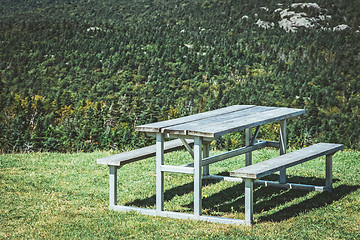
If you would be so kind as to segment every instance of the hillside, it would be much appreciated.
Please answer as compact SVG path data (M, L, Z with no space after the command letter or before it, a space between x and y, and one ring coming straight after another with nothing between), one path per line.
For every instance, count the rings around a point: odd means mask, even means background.
M249 104L305 108L307 113L302 117L289 122L289 138L293 146L301 146L320 141L344 143L347 148L360 149L360 2L356 0L323 0L309 3L280 1L203 0L133 0L99 0L17 1L3 0L0 9L0 152L45 151L91 151L97 149L124 149L147 145L151 140L133 130L134 125L168 119L236 104ZM217 146L229 148L239 145L241 136L235 134L217 142ZM277 126L273 125L263 129L259 134L264 138L274 138L277 134Z

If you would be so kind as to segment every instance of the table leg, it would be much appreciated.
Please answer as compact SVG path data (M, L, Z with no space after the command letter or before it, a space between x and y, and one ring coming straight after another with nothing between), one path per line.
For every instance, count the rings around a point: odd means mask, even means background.
M164 172L161 171L161 167L164 163L164 134L160 133L157 133L156 136L156 212L160 212L164 210Z
M200 137L195 137L194 142L194 215L196 216L200 216L202 212L202 174L201 170L202 154L202 138Z
M109 179L109 207L111 210L113 206L117 205L117 167L115 166L109 166L110 170Z
M245 129L245 146L249 146L252 138L252 128L249 128ZM248 166L252 164L252 152L247 152L249 153L245 153L245 165Z
M210 146L208 145L211 145L207 142L206 141L203 145L203 158L209 157L209 150ZM209 175L209 165L204 165L203 168L203 175L205 176Z
M286 123L286 119L281 121L280 122L280 155L282 155L286 154L287 139L286 130L287 125ZM279 182L282 183L286 183L286 168L284 168L280 170L280 178Z
M326 155L326 185L325 185L328 191L332 191L332 155Z

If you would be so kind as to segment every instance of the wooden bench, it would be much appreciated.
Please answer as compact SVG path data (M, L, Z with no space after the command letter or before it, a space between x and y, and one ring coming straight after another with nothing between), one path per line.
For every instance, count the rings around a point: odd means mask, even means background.
M110 169L109 182L109 208L112 209L117 205L117 169L127 164L145 159L156 156L156 145L149 146L118 154L98 159L97 160L98 164L108 165ZM190 145L193 145L194 141L192 140L177 139L170 141L164 142L164 153L167 153L185 148L190 151Z
M259 184L267 186L277 186L291 189L294 188L311 190L322 191L332 191L332 155L343 148L343 144L319 143L290 153L289 153L258 163L244 167L240 169L230 172L230 176L242 178L245 182L245 222L250 226L253 222L253 184L255 180ZM319 157L325 155L326 155L326 182L325 186L317 186L298 184L294 184L283 182L275 182L256 180L260 178L285 169L305 162Z

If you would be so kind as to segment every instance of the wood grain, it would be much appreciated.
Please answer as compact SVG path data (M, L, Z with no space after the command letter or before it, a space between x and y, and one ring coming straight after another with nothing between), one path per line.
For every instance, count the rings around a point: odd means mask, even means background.
M144 159L155 156L156 154L156 145L152 145L150 146L126 152L125 152L96 160L98 164L102 164L112 166L116 166L120 167L126 164ZM178 139L175 140L164 142L164 152L166 153L178 150L185 148L181 141ZM189 145L193 145L193 140L187 140L187 141Z
M230 172L230 176L237 177L255 179L262 177L281 170L283 168L288 168L302 163L319 157L324 155L328 155L333 154L337 151L343 149L343 145L341 144L323 143L319 143L290 153L289 153L258 163Z

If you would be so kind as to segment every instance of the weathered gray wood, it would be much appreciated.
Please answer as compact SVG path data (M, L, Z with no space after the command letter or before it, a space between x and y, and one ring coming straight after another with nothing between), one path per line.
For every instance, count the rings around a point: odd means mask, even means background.
M179 139L182 138L189 140L194 140L195 136L185 135L174 134L164 133L165 134L165 138ZM215 138L205 137L203 137L203 142L213 142L211 141L215 140ZM146 135L149 137L156 137L156 134L158 133L152 133L146 132Z
M249 117L255 114L267 111L277 109L274 107L255 106L250 108L242 109L228 113L226 113L219 115L209 117L204 119L200 119L189 122L184 123L175 125L170 127L163 128L161 131L165 133L178 134L183 135L187 135L187 131L201 128L205 126L215 126L215 129L217 124L221 124L224 122L232 121L241 117Z
M270 174L278 171L284 168L288 168L296 165L316 158L324 155L328 155L333 154L337 151L343 149L343 144L319 143L284 155L283 155L261 162L230 172L230 176L246 178L252 179L256 179Z
M164 210L164 172L161 171L162 166L164 163L164 134L158 133L156 137L156 212L160 212Z
M197 136L195 135L201 136L203 135L216 138L228 133L262 125L272 122L280 121L281 120L299 115L304 113L304 110L299 109L281 108L270 110L265 112L257 113L250 116L242 117L229 121L223 122L213 125L204 125L202 128L194 129L195 130L189 129L187 134Z
M126 164L145 159L150 157L154 157L156 154L156 145L150 145L152 146L145 147L127 152L125 152L107 157L102 158L97 160L97 163L112 166L116 166L120 167ZM176 139L177 140L168 141L164 143L164 153L166 153L182 149L184 148L184 146L180 140ZM187 140L187 141L189 145L193 145L193 140Z
M201 173L202 167L202 138L197 136L194 140L194 171L195 169L194 176L194 215L199 217L202 213L202 171Z
M256 142L256 136L258 128L253 138L248 137L246 147L212 157L209 157L205 139L213 139L228 133L260 126L267 123L284 120L304 113L304 110L300 109L267 107L248 105L239 105L172 120L138 126L136 128L137 131L142 131L156 135L157 141L155 149L149 152L142 149L133 154L136 156L129 156L132 154L122 155L126 160L119 160L119 156L115 157L112 161L106 160L102 161L98 160L98 163L116 167L151 156L156 153L156 210L152 210L114 205L115 203L111 205L112 209L123 211L136 211L145 214L157 216L165 216L186 219L192 219L223 223L252 224L253 220L253 189L254 179L247 177L245 181L245 220L220 218L207 216L202 216L202 166L204 166L204 177L212 177L209 173L207 166L211 163L267 146L273 146L283 148L285 140L281 140L282 146L278 143L270 142ZM194 174L194 214L187 214L164 211L164 172L177 172ZM167 148L164 145L164 139L165 135L176 137L193 138L195 143L194 146L194 162L183 166L178 166L164 165L164 154ZM241 181L239 178L225 177L220 177L222 180ZM182 143L179 148L184 148ZM146 156L140 156L141 153Z
M182 124L163 129L162 131L167 133L174 134L180 134L192 136L200 136L204 137L217 138L225 134L249 128L258 126L296 116L304 113L305 111L301 109L283 108L274 108L266 111L256 112L256 111L249 115L243 116L242 112L253 110L251 109L235 112L239 114L239 118L231 118L231 120L215 121L211 118L206 119L184 124Z
M167 128L173 126L190 122L195 121L201 119L205 119L211 117L229 113L240 110L255 107L254 105L234 105L232 106L231 106L215 110L201 113L183 117L154 123L137 126L135 128L136 131L151 132L160 132L162 128Z

